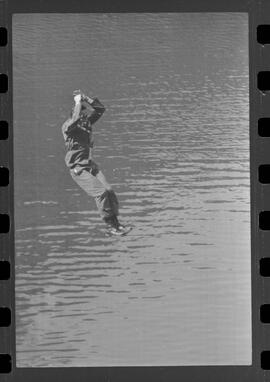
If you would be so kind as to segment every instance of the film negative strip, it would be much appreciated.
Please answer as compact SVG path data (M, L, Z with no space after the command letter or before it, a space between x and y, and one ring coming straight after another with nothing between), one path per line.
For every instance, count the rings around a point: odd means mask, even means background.
M270 142L270 3L266 0L137 2L69 1L46 2L6 0L0 2L0 341L0 377L7 381L136 381L268 381L270 370L270 343L269 339L270 307L270 197ZM113 188L102 172L112 179ZM93 152L93 135L97 141Z
M1 330L0 373L11 373L11 350L10 345L11 331L11 300L10 298L12 291L10 276L10 257L9 248L7 247L10 237L8 239L10 225L9 220L10 212L9 207L8 196L10 187L9 182L9 164L8 159L9 155L8 144L8 133L9 129L8 120L8 96L9 92L8 85L8 38L6 6L1 2L1 19L0 38L1 60L0 90L1 94L1 119L0 123L1 129L0 133L1 145L1 167L0 171L1 175L1 213L0 217L1 223L1 260L0 271L1 295L0 322Z

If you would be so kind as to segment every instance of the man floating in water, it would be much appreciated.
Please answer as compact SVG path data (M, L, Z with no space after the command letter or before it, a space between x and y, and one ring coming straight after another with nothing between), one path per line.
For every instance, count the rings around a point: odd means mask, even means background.
M72 110L71 117L65 121L62 127L63 134L67 151L65 158L66 164L70 170L71 175L74 180L86 193L94 198L101 216L106 224L110 234L119 235L123 235L129 232L130 227L125 227L120 224L117 217L119 213L119 205L117 197L111 186L92 158L93 145L92 126L105 112L105 108L97 98L91 98L85 95L78 90L73 93L75 104Z

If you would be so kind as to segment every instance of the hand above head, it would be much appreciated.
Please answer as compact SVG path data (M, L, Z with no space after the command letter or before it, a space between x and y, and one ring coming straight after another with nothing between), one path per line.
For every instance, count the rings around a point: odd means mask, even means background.
M91 104L93 101L94 100L83 93L82 94L82 100L87 102Z

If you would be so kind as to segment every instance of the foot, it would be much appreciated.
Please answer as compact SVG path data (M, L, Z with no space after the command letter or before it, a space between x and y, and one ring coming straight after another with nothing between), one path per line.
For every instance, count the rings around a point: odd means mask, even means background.
M113 227L109 227L107 231L108 233L112 235L116 235L119 236L124 235L124 232L118 228Z
M118 230L122 232L122 234L125 234L129 232L129 231L133 228L129 226L125 226L121 224L119 224L118 229Z

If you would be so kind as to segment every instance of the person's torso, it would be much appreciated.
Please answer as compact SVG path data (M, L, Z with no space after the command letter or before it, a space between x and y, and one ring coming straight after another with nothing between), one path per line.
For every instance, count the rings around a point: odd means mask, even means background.
M81 148L86 148L93 147L93 139L92 128L90 122L89 122L83 118L80 118L75 124L75 126L68 132L66 132L65 137L65 142L67 150L71 150Z
M70 131L65 133L65 143L67 151L65 159L66 163L68 167L73 167L77 165L86 166L91 158L91 154L93 146L93 137L91 123L84 118L80 118L74 125Z

